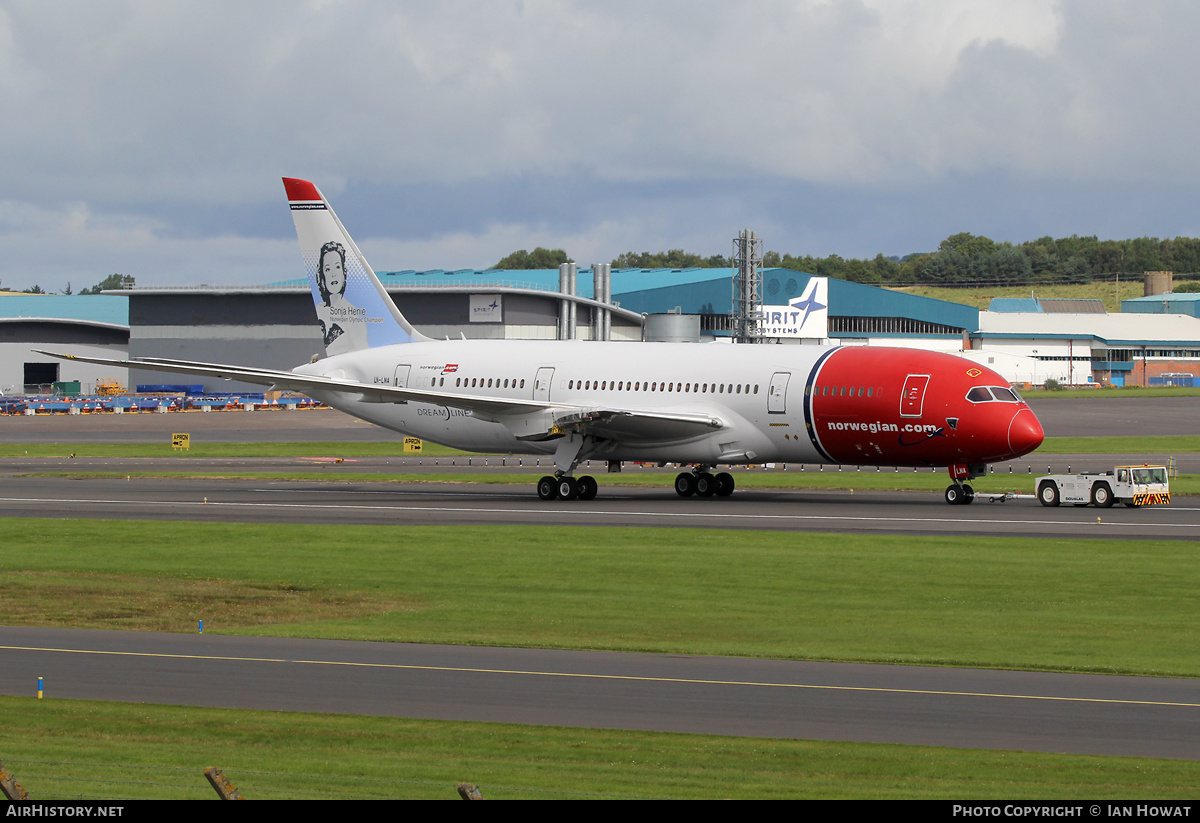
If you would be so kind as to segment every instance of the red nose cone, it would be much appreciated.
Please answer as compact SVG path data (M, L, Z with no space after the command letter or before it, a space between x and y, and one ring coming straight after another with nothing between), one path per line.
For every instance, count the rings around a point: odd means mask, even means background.
M1014 457L1018 457L1031 452L1041 445L1044 439L1044 432L1040 423L1032 411L1027 408L1022 408L1014 416L1010 424L1008 432L1008 439L1009 447Z

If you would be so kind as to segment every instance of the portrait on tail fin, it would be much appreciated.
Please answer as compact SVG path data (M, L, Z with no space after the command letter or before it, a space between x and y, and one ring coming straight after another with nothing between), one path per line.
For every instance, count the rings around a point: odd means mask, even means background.
M317 316L321 327L325 349L330 355L359 350L368 347L367 329L363 311L352 304L345 296L347 283L344 245L335 241L328 241L321 247L315 274L315 287L320 299L316 304Z

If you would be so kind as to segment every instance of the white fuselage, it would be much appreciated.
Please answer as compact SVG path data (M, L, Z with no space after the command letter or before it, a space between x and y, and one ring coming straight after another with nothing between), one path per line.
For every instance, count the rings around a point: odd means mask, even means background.
M553 454L560 469L584 458L716 465L770 462L831 463L888 466L977 466L1026 454L1042 442L1043 432L1034 415L997 373L950 354L883 347L854 347L547 341L433 341L380 347L332 357L295 369L300 374L324 376L340 382L406 389L402 403L387 392L311 391L315 397L358 417L405 434L467 450L500 453ZM413 392L439 395L424 403Z
M686 440L620 442L596 456L604 459L687 462L822 461L808 437L793 436L804 431L803 386L818 359L832 350L828 347L793 346L557 341L471 341L426 342L384 347L329 358L294 370L300 373L351 379L369 384L403 386L471 396L547 401L573 406L712 415L722 426ZM366 402L331 393L320 399L343 411L395 431L461 449L498 453L546 454L555 452L554 440L520 440L506 425L442 404ZM782 412L768 413L768 390L774 374L791 375Z

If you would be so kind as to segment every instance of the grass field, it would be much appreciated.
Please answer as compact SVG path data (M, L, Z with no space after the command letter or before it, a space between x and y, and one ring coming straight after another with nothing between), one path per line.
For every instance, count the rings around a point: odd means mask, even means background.
M1051 399L1128 398L1165 397L1200 397L1200 388L1170 387L1106 386L1102 388L1082 389L1067 388L1058 390L1045 390L1037 385L1028 390L1022 390L1021 394L1026 399L1038 400Z
M465 452L431 443L424 442L421 455L405 455L402 442L391 440L368 442L251 442L234 443L194 442L189 450L175 450L165 439L163 443L145 444L113 443L52 443L0 444L0 458L23 457L175 457L182 461L192 458L225 458L332 457L355 458L359 457L418 456L434 458L444 456L450 457L465 456Z
M82 443L74 444L0 444L0 458L68 458L72 457L107 458L171 457L179 460L181 465L194 458L327 458L402 457L426 459L481 457L427 442L421 455L404 455L401 444L390 441L355 443L314 442L310 443L195 443L189 451L174 451L169 443L145 444ZM1048 437L1039 450L1017 462L1038 460L1042 454L1112 453L1178 454L1200 452L1200 436L1150 436L1118 437ZM504 455L490 455L491 459L498 460ZM524 456L526 462L534 458Z
M5 765L35 800L107 797L179 799L217 799L201 773L206 766L218 766L248 799L382 798L455 799L458 782L478 784L485 799L747 798L1082 799L1111 798L1191 799L1200 793L1200 763L1136 758L1096 757L873 744L841 743L429 721L394 718L253 711L0 697L0 747Z
M1001 297L1012 298L1028 298L1032 296L1047 299L1100 299L1108 312L1120 312L1120 300L1143 297L1144 283L1139 279L1121 280L1119 291L1115 280L1082 284L1058 284L1027 286L968 288L963 289L922 286L915 286L892 289L906 293L963 304L986 310L993 298Z
M1184 541L1060 540L921 538L707 530L610 528L291 526L77 520L6 519L0 554L0 610L9 624L192 631L203 618L206 632L374 640L589 649L1009 668L1199 676L1200 607L1191 585L1200 573L1200 556Z

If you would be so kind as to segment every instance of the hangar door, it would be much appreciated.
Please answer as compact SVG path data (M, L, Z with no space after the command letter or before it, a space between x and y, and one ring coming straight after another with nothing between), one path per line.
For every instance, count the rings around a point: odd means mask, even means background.
M24 385L29 386L35 386L54 383L59 381L59 363L47 363L25 362L24 367Z

